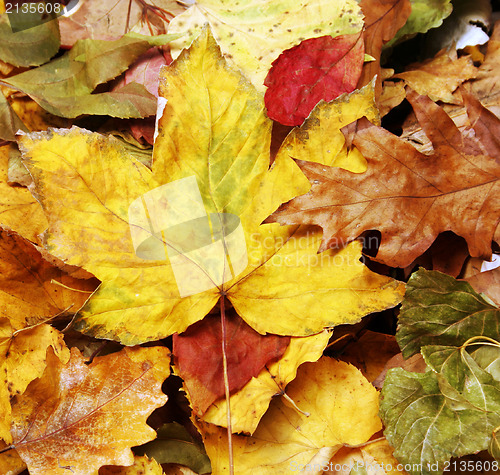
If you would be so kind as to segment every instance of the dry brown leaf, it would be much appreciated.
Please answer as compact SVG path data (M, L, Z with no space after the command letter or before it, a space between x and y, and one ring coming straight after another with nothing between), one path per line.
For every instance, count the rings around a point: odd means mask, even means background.
M161 391L161 385L170 373L168 348L162 347L135 347L97 358L88 367L78 349L72 348L70 361L64 366L50 348L47 354L47 367L42 377L32 382L24 394L18 397L12 407L13 417L12 433L16 450L27 465L31 475L67 475L69 470L73 475L90 475L103 465L133 465L134 459L130 447L143 444L155 438L155 431L146 425L146 419L154 409L165 404L167 398Z
M409 0L361 0L361 8L365 17L365 28L364 33L365 49L365 53L372 56L376 61L365 62L358 86L363 86L367 84L377 75L377 79L375 89L375 95L377 102L382 91L381 82L381 76L380 59L383 45L393 38L396 33L405 23L411 12L411 4Z
M115 39L130 31L146 34L161 34L166 32L167 24L152 8L146 8L145 5L161 8L172 15L157 11L161 15L168 19L183 12L186 8L185 3L172 0L148 0L144 2L129 0L117 0L113 2L104 2L93 0L78 0L78 9L70 16L59 19L59 26L61 34L61 44L67 47L72 46L78 39L99 39L106 40ZM152 29L152 33L148 26L148 20Z
M461 100L452 94L462 83L476 76L477 70L469 56L463 56L458 58L455 50L451 51L442 50L433 58L422 63L410 66L406 72L400 73L393 76L396 79L403 79L407 85L417 92L422 95L426 95L434 101L441 101L452 104L461 104Z
M394 368L402 368L410 372L416 372L421 373L425 372L427 366L423 358L421 353L417 353L406 360L403 358L402 353L398 353L393 357L386 363L384 368L378 376L373 380L372 384L379 389L382 388L388 370Z
M485 294L498 305L500 306L500 268L499 267L485 272L481 272L464 279L470 283L476 292Z
M484 106L498 117L500 117L500 90L497 83L500 76L500 22L497 22L487 45L487 49L485 60L478 69L475 79L465 82L470 87L471 91L481 102ZM413 117L405 122L402 138L415 144L422 153L427 153L432 150L432 146L429 140L416 120ZM469 126L469 120L466 110L463 106L447 105L444 108L461 132Z
M352 364L357 367L370 382L374 381L383 369L389 359L396 355L400 350L394 336L370 331L366 331L359 339L347 346L341 356L342 360Z
M466 239L471 256L489 258L498 220L500 176L498 148L487 129L500 132L500 121L495 116L486 114L480 104L471 97L468 107L474 117L474 107L482 111L480 120L472 121L476 136L466 136L460 133L451 120L441 108L424 96L411 92L408 97L422 126L433 142L435 151L432 156L422 154L406 142L382 128L371 125L365 118L358 122L358 128L353 143L368 161L368 170L364 173L356 174L340 169L307 162L298 162L311 183L311 191L284 204L266 221L284 224L320 224L324 230L323 241L320 251L356 239L368 230L380 230L382 237L376 260L392 267L405 267L426 251L441 232L449 230Z
M15 232L0 227L0 316L8 319L14 331L49 320L57 315L67 315L75 313L85 302L97 286L97 279L82 280L76 279L67 275L57 267L44 260L37 247Z

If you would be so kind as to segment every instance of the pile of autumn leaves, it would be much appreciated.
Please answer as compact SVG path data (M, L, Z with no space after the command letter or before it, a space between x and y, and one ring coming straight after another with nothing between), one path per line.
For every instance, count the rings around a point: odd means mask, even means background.
M134 455L130 449L155 439L156 433L145 423L155 409L165 406L168 397L160 389L172 371L181 377L213 474L286 474L308 466L308 473L348 473L355 465L381 469L383 473L440 473L451 458L486 450L500 459L500 312L491 293L497 270L470 278L480 295L467 283L433 270L414 271L407 284L372 271L362 262L362 241L378 229L382 238L374 262L411 271L418 261L445 270L434 243L440 234L452 230L462 241L444 241L455 244L450 266L460 269L466 257L490 258L492 241L498 242L500 121L479 102L481 85L454 93L459 83L495 67L497 47L492 38L486 61L454 85L436 85L442 67L453 77L463 73L463 59L437 56L425 71L436 79L427 83L422 74L392 76L381 89L379 58L383 42L372 26L386 17L367 13L363 35L361 10L345 2L346 30L341 37L320 36L328 25L278 58L271 48L250 54L225 23L215 25L217 39L207 27L197 36L189 21L179 14L168 32L189 34L175 40L178 59L160 72L159 95L163 106L151 161L133 159L124 141L76 127L34 132L18 137L22 164L13 145L2 147L2 175L29 188L1 183L2 213L0 294L2 298L0 437L12 448L0 456L1 473L20 473L27 465L30 474L186 473L210 471L202 449L167 419L159 437ZM168 260L144 260L136 255L130 234L129 205L162 185L195 176L207 213L232 213L241 219L249 263L243 272L222 285L182 298ZM60 59L5 80L53 113L67 117L111 107L116 100L140 111L152 98L138 95L127 104L123 96L90 93L119 72L101 72L94 44L82 42ZM332 338L332 328L401 304L396 338L370 332L346 349L340 361L322 355ZM412 105L415 121L431 142L429 155L379 126L380 116L406 98ZM67 64L86 64L72 80L77 91L72 103L48 80L43 88L39 68L45 75ZM118 58L118 49L144 50L173 38L126 37L107 44ZM220 307L225 308L231 439L224 395ZM426 96L431 83L435 102L445 98L461 107L467 127L460 131L442 107ZM289 132L270 165L272 120L298 126ZM409 2L392 2L402 18L392 21L395 35L410 13ZM248 78L226 61L217 42L234 48L234 60ZM126 345L118 351L100 356L102 339ZM288 15L272 26L298 38L298 31L287 28ZM398 358L384 380L377 378L391 356ZM173 334L173 360L163 339ZM223 12L228 26L239 10ZM383 383L382 396L370 382ZM365 51L376 60L363 64Z

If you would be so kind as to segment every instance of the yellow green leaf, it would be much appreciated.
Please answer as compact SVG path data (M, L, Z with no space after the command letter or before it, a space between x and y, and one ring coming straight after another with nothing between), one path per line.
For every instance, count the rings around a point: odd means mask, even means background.
M358 3L352 0L333 1L323 0L302 0L298 1L284 0L241 0L237 3L233 2L229 5L223 0L198 0L194 5L171 21L169 27L169 33L185 33L182 37L171 43L173 58L177 57L182 49L189 46L205 24L209 24L223 52L252 82L260 90L264 89L263 82L272 62L285 50L291 48L306 39L328 35L335 36L355 33L361 30L363 23L363 17Z
M302 336L312 335L337 324L357 321L366 314L396 305L402 299L404 284L373 273L360 262L362 246L356 243L317 255L321 234L318 228L259 224L284 202L308 190L309 184L292 159L282 154L269 170L270 121L265 117L263 98L242 75L228 67L209 31L205 30L191 48L169 67L162 70L160 93L164 105L154 150L152 171L130 157L117 140L75 128L27 135L22 140L25 162L33 177L37 196L50 221L45 243L49 251L69 264L83 267L103 282L76 318L75 327L100 338L116 339L128 345L154 340L182 331L208 313L222 295L228 298L242 318L258 332ZM206 229L206 235L196 236L201 223ZM234 224L234 234L223 232ZM264 318L275 313L281 318Z
M321 473L318 467L326 465L333 455L345 444L356 445L364 443L376 432L381 429L381 423L378 417L378 394L376 390L354 366L324 357L315 363L306 363L299 368L297 378L287 386L286 393L300 410L295 407L284 397L273 400L253 436L241 436L233 435L234 472L240 475L255 474L264 475L306 470L306 464L315 464L316 470L309 469L311 473ZM211 461L213 473L222 474L229 473L228 463L227 430L202 422L198 425L203 435L206 449Z
M257 377L252 378L243 388L231 396L230 400L231 410L231 426L234 433L242 432L251 434L255 431L260 420L266 411L272 398L276 395L283 393L287 384L295 378L298 368L302 363L315 361L321 357L330 337L330 332L326 331L319 334L306 337L299 337L291 338L290 343L285 353L280 359L266 366ZM202 417L204 421L223 427L227 427L227 405L225 400L219 400L214 403Z

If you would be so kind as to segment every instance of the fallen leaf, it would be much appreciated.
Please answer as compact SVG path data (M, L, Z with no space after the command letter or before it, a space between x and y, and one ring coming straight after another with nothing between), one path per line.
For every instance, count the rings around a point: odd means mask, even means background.
M143 445L139 448L134 449L135 453L140 454L144 454L152 458L162 465L171 464L183 465L188 467L198 474L210 473L211 469L210 462L200 441L195 441L184 426L175 422L165 424L157 430L157 438L154 440Z
M58 22L56 21L49 21L30 28L14 32L11 27L8 14L3 12L0 16L0 60L18 67L38 66L48 61L58 52L60 44Z
M430 157L419 152L409 144L383 129L372 125L365 119L360 119L353 143L368 161L366 173L356 174L337 168L329 168L309 162L298 162L311 183L311 191L282 206L267 222L278 222L282 224L320 224L325 234L319 251L340 243L350 242L369 230L377 229L383 234L375 260L394 267L405 267L426 251L441 231L450 230L466 239L471 256L490 257L491 245L497 226L497 210L500 206L498 188L499 158L494 147L481 137L481 130L473 123L477 136L471 137L462 135L444 111L427 98L411 92L408 96L420 122L434 145L434 154ZM498 119L489 116L491 127L498 128Z
M167 398L161 391L161 385L170 372L168 350L163 347L126 348L120 352L96 358L88 367L77 349L72 348L70 361L65 365L49 350L47 357L47 367L42 377L32 382L24 394L18 397L12 407L13 417L12 433L16 450L26 464L32 475L65 474L70 470L76 475L87 475L94 472L103 465L132 465L134 461L130 447L147 442L155 437L155 431L146 425L146 419L154 409L165 404Z
M136 82L143 85L151 95L158 97L158 91L160 72L161 67L171 63L172 59L168 53L165 53L158 48L152 48L140 56L131 66L113 88L114 91L132 82ZM128 122L133 137L138 141L145 140L148 144L153 144L154 140L155 124L155 117L140 119L129 119Z
M354 366L324 357L317 362L304 364L299 368L297 378L287 386L286 394L295 404L299 410L283 397L272 401L269 409L262 419L253 436L232 436L235 473L243 475L258 473L262 475L304 470L320 473L317 467L326 466L333 455L345 444L355 445L364 443L382 427L378 415L378 393ZM221 474L229 473L228 464L227 434L225 430L213 425L200 422L199 427L203 436L206 449L212 464L213 473ZM308 469L306 464L311 464Z
M328 469L322 472L323 475L354 475L359 473L369 475L407 475L402 466L392 455L393 450L384 437L383 440L369 442L361 448L354 448L342 447L328 463Z
M429 30L440 26L445 18L451 14L453 8L450 0L411 0L411 12L405 24L387 44L388 47L394 45L399 42L412 37L418 33L425 33Z
M160 464L154 459L149 459L145 456L135 456L133 465L125 467L121 466L104 466L99 469L98 475L163 475L164 473Z
M389 371L382 391L381 416L386 427L385 434L391 445L395 447L394 455L400 462L414 467L412 474L442 473L451 457L458 457L487 449L492 438L492 431L500 425L500 382L478 365L472 356L465 351L463 346L423 346L422 351L430 370L424 373L410 373L398 368ZM455 344L460 344L460 339L456 339ZM496 346L497 358L500 351Z
M388 371L393 368L401 368L407 371L418 373L423 373L428 368L420 352L412 356L405 360L403 357L402 353L398 353L393 357L389 360L388 360L380 374L371 382L376 388L380 389L383 387L386 376Z
M382 86L382 90L379 97L378 104L379 111L381 118L388 114L391 110L400 104L406 97L406 93L405 86L403 81L396 82L388 81L384 81Z
M490 40L487 45L487 51L485 60L477 70L476 78L465 83L470 90L481 102L483 106L492 112L498 117L500 117L500 96L498 93L497 79L500 74L500 21L492 32ZM407 120L404 125L401 137L415 144L422 153L428 153L432 151L432 145L420 126L416 120ZM462 132L467 130L471 125L465 106L445 105L444 108L447 113Z
M475 79L471 85L472 92L480 99L482 103L498 117L500 114L500 97L498 91L497 84L500 72L500 22L496 22L487 45L485 59L479 68Z
M374 381L384 368L387 362L400 351L394 336L375 332L368 330L359 338L345 348L341 355L341 359L356 366L370 382Z
M329 103L320 102L313 110L302 126L294 129L287 135L278 152L276 161L283 157L291 157L297 160L305 160L325 165L340 167L358 173L366 171L366 161L354 147L348 150L341 129L351 123L364 116L375 123L380 122L374 96L374 84L370 83L366 86L349 94L344 94Z
M196 472L195 472L188 468L188 467L177 464L167 464L163 467L164 469L164 474L167 475L197 475Z
M10 399L23 393L30 382L41 376L46 366L46 355L48 346L52 347L56 356L65 364L69 358L69 351L64 342L62 334L47 324L42 324L15 332L6 318L0 318L1 331L0 344L0 384L2 388L0 392L0 412L2 416L0 420L0 437L9 444L13 441L10 433L11 419L11 410Z
M171 63L172 59L168 53L164 53L159 47L154 47L149 49L138 57L134 63L129 67L115 85L113 89L118 89L127 84L134 82L141 84L148 90L148 92L158 98L159 77L162 66L166 65Z
M440 234L429 249L432 262L432 269L448 274L454 277L458 277L461 272L466 260L469 256L469 253L466 241L462 238L448 231Z
M156 99L141 85L133 82L113 92L91 94L96 87L116 77L127 69L138 57L152 46L166 44L177 35L167 35L152 37L128 34L115 41L93 40L79 40L68 53L44 65L8 78L4 80L9 86L28 95L50 113L64 117L73 118L83 114L106 115L125 118L154 115L156 108Z
M182 331L205 316L224 294L244 320L257 332L301 336L318 333L326 327L359 320L363 315L398 304L403 292L404 284L371 272L360 261L361 249L358 243L317 255L321 234L318 228L259 225L280 204L307 189L307 182L290 158L282 156L269 171L270 120L265 117L262 96L238 73L227 68L215 42L206 31L182 57L163 70L159 95L167 100L159 125L159 133L155 146L152 172L128 156L115 139L77 129L31 134L22 138L25 161L35 182L33 189L49 218L46 248L69 264L84 268L104 282L75 319L75 328L98 337L116 339L128 345L161 338ZM141 199L148 195L149 216L162 217L165 197L156 202L154 196L168 188L159 188L168 183L169 188L187 185L179 194L200 203L200 210L173 209L177 222L191 212L209 214L228 213L238 218L245 241L237 251L237 260L246 255L247 265L233 274L209 278L198 270L195 279L191 271L177 279L165 255L165 247L193 245L192 237L175 244L158 241L136 215L129 216L130 205L135 202L132 213L145 213ZM136 255L131 233L131 223L135 239L151 239L160 252L148 260ZM263 318L263 315L283 315L279 318ZM216 262L217 272L225 261ZM69 198L67 191L69 186L74 191Z
M198 416L203 415L211 404L218 399L224 397L225 391L222 349L222 333L220 316L214 315L194 324L181 334L175 334L173 338L173 353L178 374L183 380L194 413ZM290 338L273 335L260 335L236 315L226 314L226 330L227 376L229 383L229 391L233 393L240 389L253 377L257 376L263 368L276 359L280 359L290 342ZM205 355L200 359L200 354Z
M335 36L359 33L363 25L362 14L357 2L350 0L335 2L324 0L311 1L307 0L294 1L286 0L243 0L229 8L224 0L199 0L185 12L177 16L170 22L169 33L187 33L171 43L172 56L175 60L183 48L187 48L198 35L204 25L208 22L223 53L253 84L260 91L264 90L263 83L272 63L283 51L291 48L304 40L328 35Z
M68 119L62 118L49 113L29 97L11 89L4 88L9 103L13 111L20 119L28 131L35 131L46 130L50 127L70 127L72 122Z
M338 36L334 38L327 36L305 40L298 45L288 50L283 51L274 62L263 84L268 87L264 97L269 117L283 124L293 126L301 124L320 100L331 101L343 93L350 93L355 89L360 75L364 59L364 45L360 34Z
M500 268L496 268L489 271L479 273L469 277L466 279L474 289L477 293L485 294L499 306L500 306Z
M74 314L85 302L97 286L96 279L83 280L72 278L55 266L45 260L34 245L16 233L4 228L0 228L0 316L8 318L14 331L33 325L47 321L56 316Z
M498 461L500 458L500 438L498 434L499 431L497 427L493 432L493 434L491 442L488 450L491 455Z
M393 78L402 79L414 90L421 95L426 95L432 100L436 102L441 101L452 104L462 103L461 101L452 94L462 83L475 77L478 72L469 56L462 56L458 59L455 49L453 52L442 50L433 58L416 65L410 65L405 72L394 75Z
M364 63L360 79L358 85L363 86L367 84L376 76L375 94L378 104L382 90L381 83L381 72L380 61L383 45L393 38L396 33L406 22L411 12L411 5L410 0L362 0L360 4L362 10L365 16L365 27L363 32L363 36L365 44L365 53L376 59L372 61Z
M0 455L0 473L7 475L18 475L26 469L26 465L19 456L15 450L8 450ZM4 442L0 441L0 450L4 449L8 446Z
M61 44L65 47L71 47L76 41L84 39L113 40L131 31L153 36L166 33L167 25L163 18L168 19L183 12L186 8L185 4L171 0L149 0L143 3L126 0L117 0L112 4L102 2L94 0L80 0L77 7L71 15L59 18L59 26L61 33Z
M435 344L460 346L473 336L481 335L496 339L500 337L498 325L500 310L475 292L469 283L458 281L452 277L436 271L428 271L421 269L412 275L407 284L407 291L401 309L396 337L405 358L409 357L419 352L422 346Z
M40 242L39 236L47 227L47 221L39 204L27 189L22 187L16 187L9 185L8 173L9 157L14 147L13 145L5 145L0 147L0 222L3 227L7 227L18 233L29 240L35 242Z
M300 364L317 361L322 355L329 341L330 333L326 330L321 333L307 337L292 337L284 354L279 360L266 365L257 377L253 377L244 387L230 397L231 411L231 425L233 433L244 433L253 434L257 428L259 422L267 410L273 396L284 394L286 385L295 378ZM214 403L202 417L203 421L223 427L227 427L227 404L224 398Z
M27 130L22 121L12 109L10 105L2 92L0 90L0 140L5 141L16 141L15 133L19 130L27 131Z

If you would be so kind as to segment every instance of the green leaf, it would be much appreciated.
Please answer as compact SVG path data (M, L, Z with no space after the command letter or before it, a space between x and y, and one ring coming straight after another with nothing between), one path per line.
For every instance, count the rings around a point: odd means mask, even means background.
M20 129L27 132L28 131L24 124L11 107L4 95L0 91L0 140L11 141L16 141L15 134L19 128Z
M452 405L458 409L460 404L465 404L464 407L473 408L483 413L484 422L487 426L484 431L489 432L495 428L495 422L500 422L500 381L495 379L492 375L479 366L472 356L466 351L465 347L433 346L422 347L422 353L426 362L431 369L438 374L438 379L442 393L449 399L457 403Z
M433 475L442 474L445 462L452 457L458 457L487 449L490 443L492 430L500 424L500 414L487 412L458 404L444 396L441 390L444 378L433 372L413 373L397 368L389 371L384 384L380 413L386 427L384 434L391 445L395 448L394 455L402 464L412 464L411 474Z
M175 422L163 425L157 432L157 438L152 441L133 450L140 455L146 455L150 458L154 458L159 464L173 463L186 466L198 474L202 474L211 472L211 466L210 461L204 450L203 446L197 444L183 426Z
M500 348L495 346L489 346L483 345L471 353L471 355L480 367L492 375L493 378L500 381Z
M487 301L466 282L458 281L452 277L439 272L421 269L414 273L408 282L404 301L401 310L396 338L402 350L405 359L419 352L422 346L436 344L443 345L460 346L473 336L483 335L498 340L500 339L498 322L500 317L500 310Z
M58 52L60 44L60 38L58 25L57 21L50 21L31 28L14 33L11 28L7 14L5 13L0 16L0 60L18 67L38 66L48 61Z
M439 27L445 18L451 14L453 7L450 0L411 0L411 13L406 23L397 33L392 40L385 45L385 48L392 46L419 33L424 33L433 28Z
M62 56L38 68L33 69L4 80L8 85L30 96L45 109L55 115L71 118L84 114L105 115L123 118L137 118L154 115L156 108L156 98L146 90L144 86L132 82L117 91L98 94L91 94L96 87L116 77L123 72L143 53L153 45L167 43L180 35L163 35L155 38L128 34L117 40L111 41L85 39L76 42L72 49Z
M497 460L500 461L500 427L497 427L493 433L492 439L488 450L491 455Z

